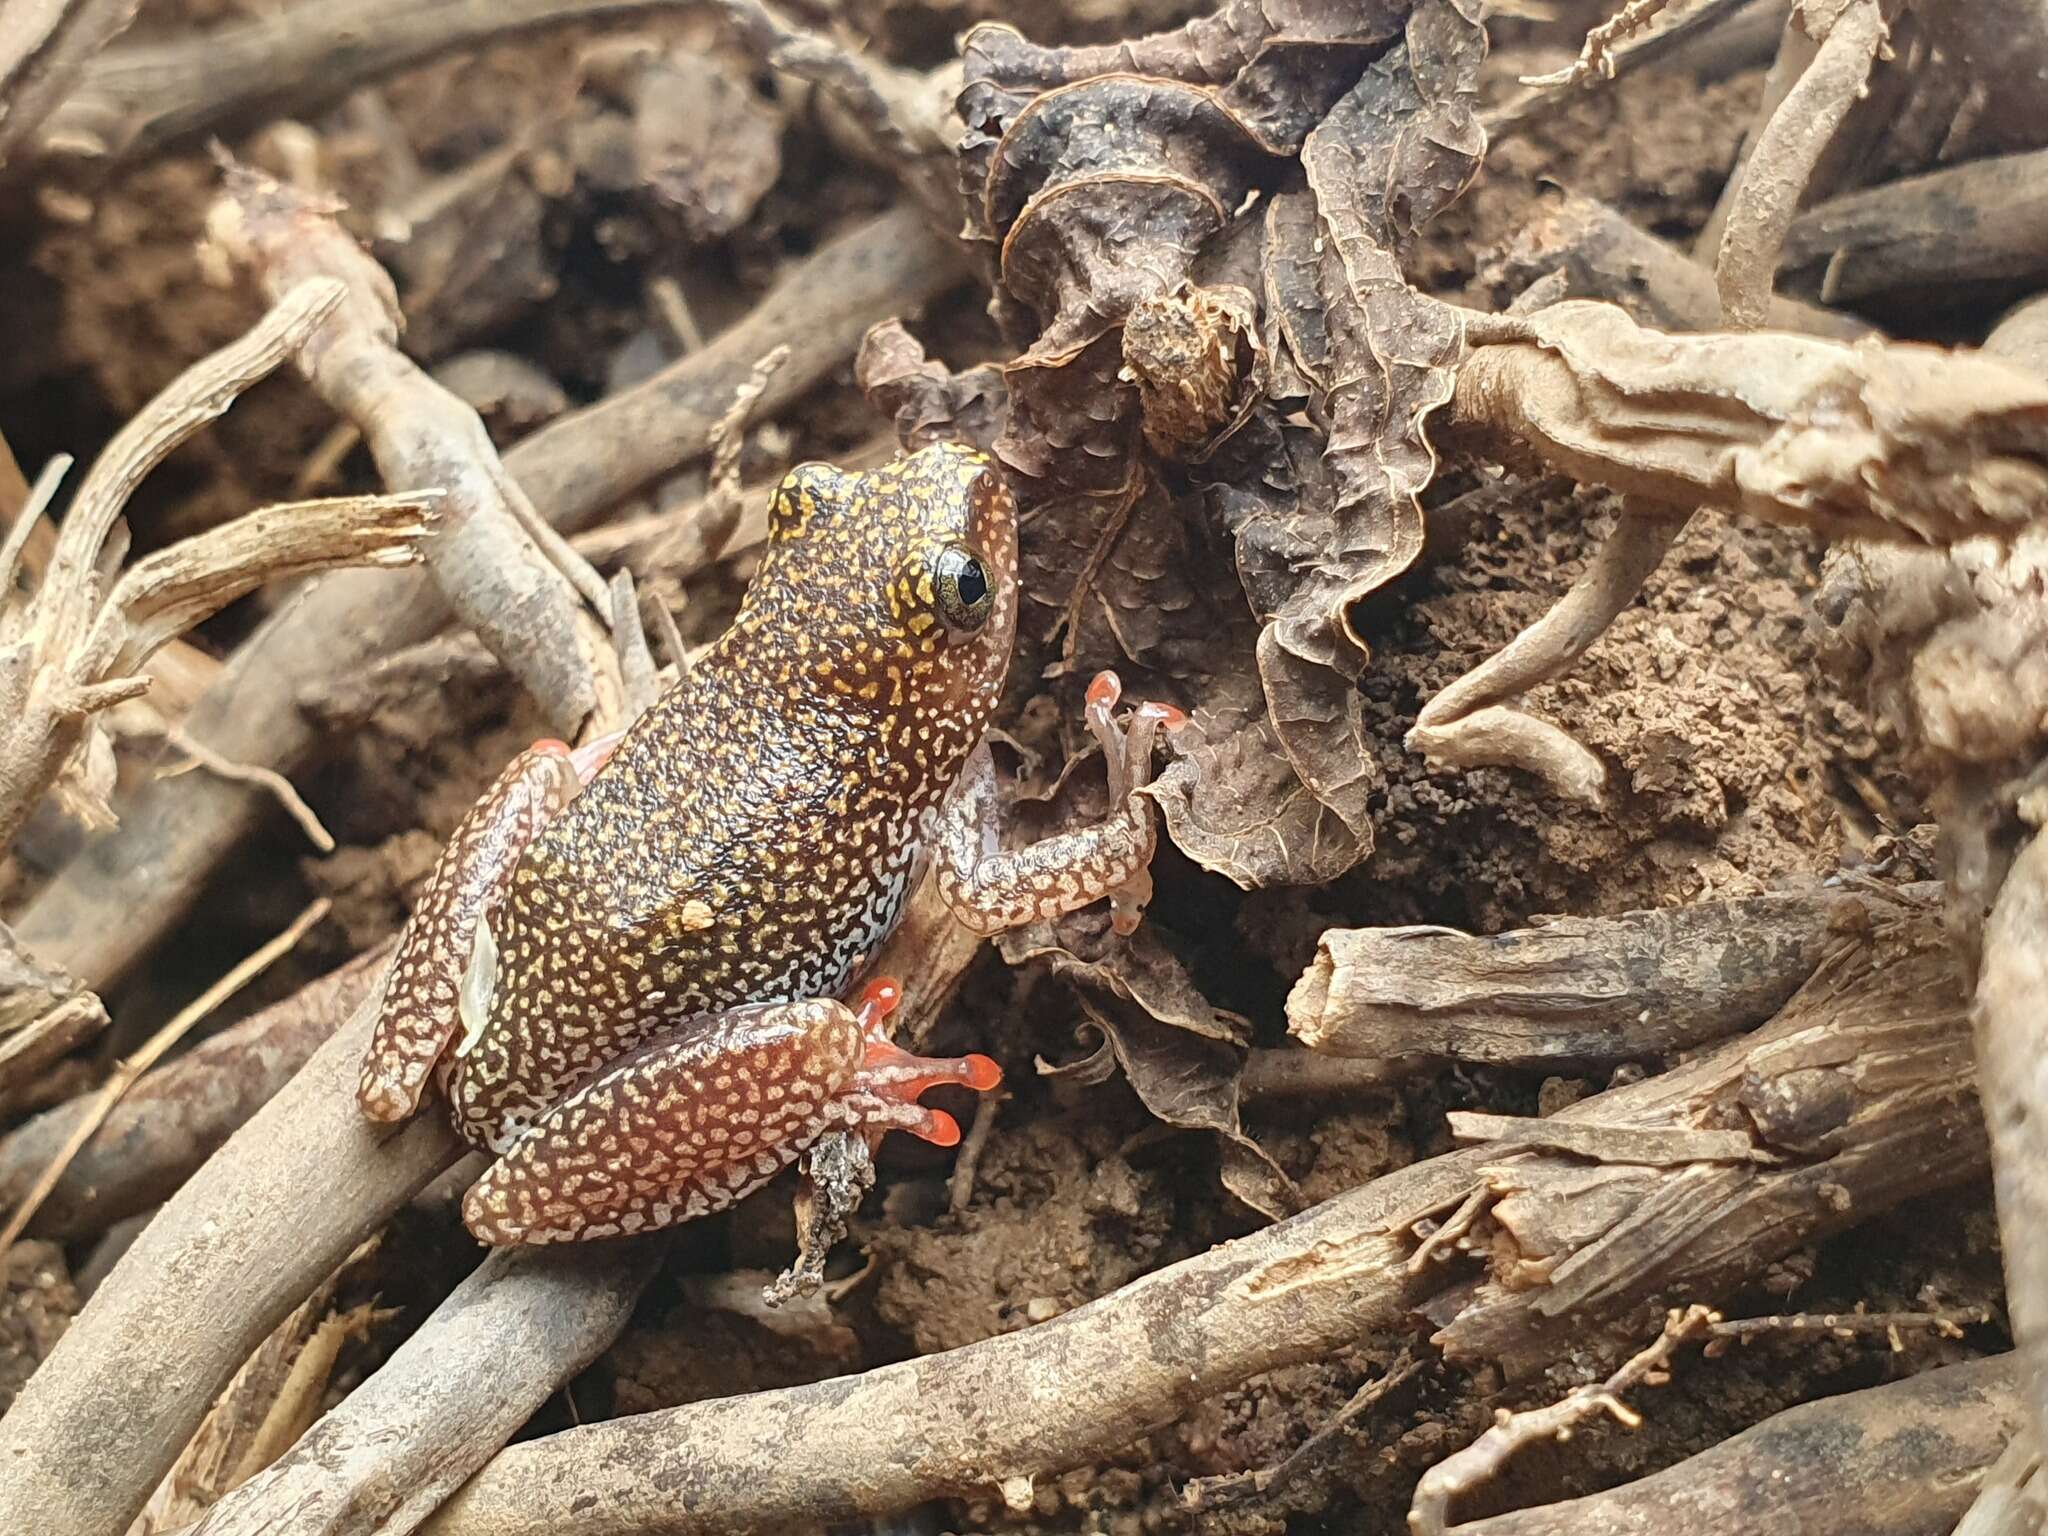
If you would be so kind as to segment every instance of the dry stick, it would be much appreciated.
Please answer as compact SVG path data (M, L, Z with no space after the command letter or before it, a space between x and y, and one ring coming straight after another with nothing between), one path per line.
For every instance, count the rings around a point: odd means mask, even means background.
M103 1536L123 1529L153 1491L240 1364L337 1264L456 1156L460 1145L443 1116L422 1116L392 1135L361 1117L353 1095L382 990L381 983L311 1061L164 1205L28 1383L0 1425L0 1530L37 1532L39 1536Z
M390 278L335 221L333 207L232 162L225 165L223 195L209 215L209 232L272 298L311 278L342 283L346 299L295 349L298 369L328 404L362 431L386 486L394 490L433 485L443 490L438 527L423 551L438 588L459 620L473 630L535 699L553 728L572 740L594 713L616 717L619 682L603 629L581 605L570 579L527 534L524 494L507 473L478 413L398 350L400 311ZM601 613L607 603L601 583L582 597Z
M505 467L551 524L572 530L644 484L703 454L718 419L759 358L786 343L792 355L763 391L762 412L783 409L851 356L869 325L919 305L959 281L962 271L954 245L921 212L906 206L860 226L794 266L747 318L703 349L630 390L556 422L505 454ZM23 942L75 974L101 986L146 955L185 914L219 864L256 823L268 801L245 786L188 775L148 786L122 809L122 826L94 842L24 913L16 929ZM282 607L238 652L186 721L193 737L230 760L289 773L312 756L319 732L299 711L300 696L330 678L361 673L382 657L425 640L443 625L447 614L425 577L329 576Z
M375 985L393 946L389 941L268 1008L210 1037L174 1061L143 1076L71 1162L27 1228L32 1236L65 1240L86 1236L161 1203L297 1072ZM87 1094L39 1115L0 1139L0 1205L14 1206L93 1112L97 1094Z
M134 1054L117 1065L93 1098L91 1106L41 1176L22 1199L0 1233L0 1262L56 1185L77 1154L136 1080L206 1017L299 943L307 931L326 916L331 903L323 897L310 904L285 930L244 959L156 1031Z
M1591 198L1566 191L1544 201L1516 235L1505 261L1504 276L1525 286L1557 270L1565 271L1571 297L1605 299L1623 304L1647 324L1674 331L1705 331L1719 326L1720 308L1711 272L1678 248L1635 226L1615 210ZM1774 329L1851 340L1870 333L1871 327L1857 319L1780 295L1772 298L1768 324Z
M1952 1536L2037 1536L2041 1519L2031 1486L2040 1468L2040 1455L2033 1435L2015 1434L1984 1476L1976 1498L1955 1528ZM2008 1356L1999 1363L2011 1363Z
M1450 1500L1496 1478L1511 1458L1530 1445L1544 1440L1569 1438L1575 1424L1602 1411L1630 1429L1640 1426L1641 1418L1621 1401L1620 1394L1650 1380L1659 1385L1677 1348L1699 1336L1718 1316L1709 1309L1698 1305L1673 1311L1658 1339L1630 1359L1604 1382L1581 1386L1557 1402L1540 1409L1497 1414L1496 1423L1470 1445L1430 1468L1419 1481L1413 1496L1408 1522L1415 1536L1443 1536Z
M1775 1014L1846 934L1868 924L1890 901L1842 889L1820 888L1588 919L1568 918L1500 935L1476 936L1435 926L1328 930L1286 1002L1290 1033L1310 1050L1348 1058L1446 1060L1550 1070L1652 1060L1757 1026Z
M259 513L188 539L142 561L107 592L107 566L119 516L138 483L175 448L228 409L241 392L276 369L337 305L342 293L332 282L316 281L294 286L247 335L182 372L109 441L78 489L35 593L23 601L12 592L13 566L39 510L34 497L19 516L0 567L0 756L0 848L4 846L95 728L93 713L148 686L134 671L171 638L267 579L345 564L410 563L422 530L420 496L317 503Z
M409 1341L272 1465L220 1500L186 1536L264 1536L287 1529L296 1536L359 1532L398 1536L413 1529L514 1434L560 1385L595 1358L623 1328L660 1255L659 1243L577 1245L565 1250L500 1250L489 1255Z
M1648 1082L1585 1099L1559 1117L1578 1126L1748 1124L1782 1163L1721 1162L1657 1169L1530 1152L1463 1151L1416 1164L1260 1232L1157 1272L1093 1304L1021 1332L834 1381L692 1405L563 1432L504 1450L424 1528L438 1536L707 1536L868 1516L1081 1464L1187 1413L1193 1403L1265 1370L1316 1357L1424 1311L1449 1320L1439 1337L1463 1358L1491 1354L1523 1373L1570 1350L1622 1353L1636 1342L1660 1292L1714 1298L1752 1281L1782 1254L1914 1195L1980 1175L1984 1155L1969 1084L1966 1008L1935 919L1918 917L1833 960L1766 1029ZM1495 1195L1488 1231L1473 1238L1509 1263L1543 1231L1574 1251L1529 1256L1547 1265L1512 1290L1472 1279L1462 1263L1410 1273L1404 1230L1418 1213L1450 1209L1478 1187Z
M2035 283L2048 273L2048 149L1971 161L1842 195L1801 212L1787 232L1779 264L1783 275L1804 274L1826 303L1862 301L1905 291L1951 293L1968 283Z
M52 116L40 138L39 151L83 154L115 162L156 153L171 145L233 125L275 116L302 116L370 81L445 54L537 30L680 10L680 0L358 0L350 5L308 0L285 10L159 43L129 45L109 50L88 66L69 100Z
M140 0L12 0L0 9L0 168L16 161L46 119L71 92L94 55L130 24Z
M1818 7L1797 9L1790 27L1828 25L1811 62L1771 116L1744 167L1722 231L1716 266L1716 281L1726 321L1733 328L1754 329L1765 323L1780 251L1814 169L1866 81L1888 32L1880 0L1851 0L1825 24L1818 19Z
M1656 65L1672 71L1708 72L1718 78L1770 58L1781 29L1787 0L1706 0L1659 30L1605 53L1598 70L1606 80ZM1552 85L1549 78L1481 115L1490 146L1564 109L1577 98L1577 92ZM1591 83L1578 75L1587 55L1583 51L1580 60L1564 73L1576 83Z
M2037 833L2014 861L1985 926L1975 1014L1979 1091L1989 1129L2009 1307L2022 1368L2024 1396L2033 1417L2036 1444L2048 1444L2048 1092L2044 1092L2043 1063L2048 1061L2048 879L2048 836Z
M1913 1378L1796 1406L1653 1476L1585 1497L1454 1526L1451 1536L1726 1536L1730 1531L1797 1532L1801 1536L1936 1536L1949 1530L2009 1435L2025 1420L2011 1355L1924 1371Z
M1608 538L1566 595L1548 612L1488 660L1441 691L1424 706L1404 743L1434 765L1451 767L1512 766L1534 773L1567 797L1597 806L1605 800L1606 770L1599 757L1554 724L1498 704L1564 672L1583 655L1639 593L1690 518L1646 503L1627 504Z

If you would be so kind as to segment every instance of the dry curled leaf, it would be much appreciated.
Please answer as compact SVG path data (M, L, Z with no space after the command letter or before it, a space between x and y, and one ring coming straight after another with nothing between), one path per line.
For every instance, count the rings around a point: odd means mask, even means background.
M1756 518L1844 535L1945 544L1983 534L2009 534L2048 515L2048 385L1988 356L1931 346L1872 340L1849 344L1779 333L1683 336L1648 330L1611 305L1573 300L1521 319L1492 321L1459 374L1454 409L1458 423L1504 434L1543 461L1585 480L1675 506L1709 505Z
M1372 848L1369 803L1377 787L1356 682L1367 661L1348 610L1404 570L1421 548L1418 494L1436 468L1423 425L1448 399L1462 343L1457 312L1414 293L1400 273L1400 247L1467 184L1484 143L1472 106L1485 39L1466 0L1344 5L1307 2L1284 7L1237 2L1180 29L1110 48L1036 49L1006 27L977 28L966 44L962 164L970 237L989 241L997 273L997 312L1025 349L1005 370L1011 414L995 450L1020 475L1026 507L1045 507L1025 539L1026 590L1053 606L1068 668L1123 659L1198 687L1184 699L1198 720L1154 791L1175 843L1245 886L1330 879L1359 862ZM1228 538L1240 594L1211 561Z

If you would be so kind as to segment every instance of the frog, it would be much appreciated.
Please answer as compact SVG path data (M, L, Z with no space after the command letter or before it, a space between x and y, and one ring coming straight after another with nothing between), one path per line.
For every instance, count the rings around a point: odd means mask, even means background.
M1111 801L1103 819L1008 849L989 735L1019 624L1018 502L996 460L968 445L938 442L861 472L811 462L790 470L771 497L764 550L735 619L704 656L625 730L574 747L542 740L511 762L449 837L399 938L359 1078L357 1104L372 1122L401 1123L437 1088L460 1138L493 1159L462 1201L464 1225L492 1247L570 1242L655 1231L726 1209L832 1139L859 1138L870 1153L892 1129L947 1147L960 1141L958 1121L921 1098L941 1083L989 1093L1002 1078L986 1054L922 1058L892 1043L887 1021L903 994L898 980L868 972L926 876L956 918L984 937L1108 901L1113 929L1128 936L1143 918L1157 836L1149 785L1156 735L1187 723L1177 707L1145 701L1120 714L1121 682L1105 671L1086 688L1083 716L1106 761Z

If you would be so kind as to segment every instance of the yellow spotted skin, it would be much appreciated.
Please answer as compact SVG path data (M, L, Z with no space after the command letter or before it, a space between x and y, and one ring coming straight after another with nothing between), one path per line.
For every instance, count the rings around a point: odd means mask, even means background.
M633 725L607 764L524 850L487 919L497 967L487 1005L445 1070L457 1126L472 1144L499 1149L620 1057L691 1018L748 1005L838 997L895 923L927 854L940 806L981 738L1000 691L1016 627L1015 503L989 460L971 449L937 444L870 472L851 474L814 464L792 472L775 497L766 554L735 623L689 677ZM994 605L976 628L949 624L941 591L944 552L968 547L985 566ZM795 1038L762 1046L803 1057ZM851 1052L841 1025L827 1055Z

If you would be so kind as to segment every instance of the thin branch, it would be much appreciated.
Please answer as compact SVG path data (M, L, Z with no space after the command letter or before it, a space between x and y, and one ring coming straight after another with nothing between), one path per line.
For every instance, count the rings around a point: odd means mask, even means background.
M135 1081L198 1024L277 960L297 946L308 930L325 917L331 904L322 897L308 906L286 929L236 965L153 1034L134 1054L119 1064L95 1096L91 1106L44 1173L29 1190L0 1231L0 1262L57 1184L72 1161Z
M423 546L427 564L446 602L532 694L555 729L571 739L602 706L607 722L617 719L619 685L601 622L579 603L575 587L526 531L536 516L502 463L476 411L418 367L397 345L398 311L390 278L335 221L332 205L316 201L252 169L226 163L223 195L208 217L209 235L271 295L316 276L342 285L345 298L327 324L303 337L294 354L301 372L327 403L361 429L387 486L397 491L439 486L443 496L435 535ZM599 612L609 605L596 584Z
M267 116L305 115L369 82L445 54L545 29L652 15L680 9L680 0L364 0L341 4L308 0L298 5L172 40L128 45L109 50L88 66L70 98L51 116L36 148L42 153L81 156L113 165Z
M1723 228L1716 263L1716 280L1727 325L1750 330L1765 323L1781 249L1816 166L1868 79L1871 67L1885 45L1888 29L1881 0L1850 0L1827 14L1816 4L1797 7L1790 26L1826 27L1811 62L1771 116L1744 166Z
M1549 611L1488 660L1446 687L1423 706L1405 744L1434 763L1458 767L1511 766L1533 772L1572 798L1599 804L1605 796L1605 765L1558 728L1533 717L1521 716L1519 729L1501 717L1508 712L1494 707L1558 676L1577 662L1636 597L1690 520L1653 506L1627 507L1599 551L1564 596Z
M428 527L422 497L359 498L258 512L147 557L105 591L126 541L116 530L121 510L141 479L179 444L227 409L237 394L278 367L335 309L344 295L339 283L317 280L292 285L249 334L182 373L121 430L96 461L69 508L38 587L23 601L8 584L0 586L0 848L5 846L45 792L60 781L81 807L110 820L91 766L112 758L92 716L147 689L150 681L138 671L158 649L238 596L272 579L345 565L411 564ZM34 496L8 538L8 564L25 544L39 507Z
M95 55L131 23L140 0L11 0L0 16L0 168L18 162L49 115L70 95Z
M1707 1307L1695 1305L1671 1312L1659 1338L1630 1359L1603 1382L1582 1386L1554 1404L1535 1410L1498 1414L1496 1422L1477 1441L1430 1468L1419 1481L1411 1505L1408 1524L1416 1536L1444 1536L1450 1500L1495 1479L1513 1457L1532 1444L1551 1439L1566 1440L1580 1421L1603 1412L1630 1429L1640 1427L1641 1417L1620 1400L1623 1393L1647 1382L1661 1385L1668 1377L1667 1369L1678 1347L1699 1337L1719 1317Z
M141 1078L78 1153L29 1226L30 1235L61 1240L79 1239L163 1202L278 1091L361 1002L376 982L393 946L388 942L209 1038ZM14 1206L96 1108L96 1091L51 1109L0 1137L0 1205Z
M1927 1370L1908 1379L1795 1406L1656 1474L1577 1499L1499 1515L1451 1528L1453 1536L1728 1536L1732 1532L1797 1532L1801 1536L1920 1536L1949 1531L2012 1431L2025 1420L2010 1355Z

